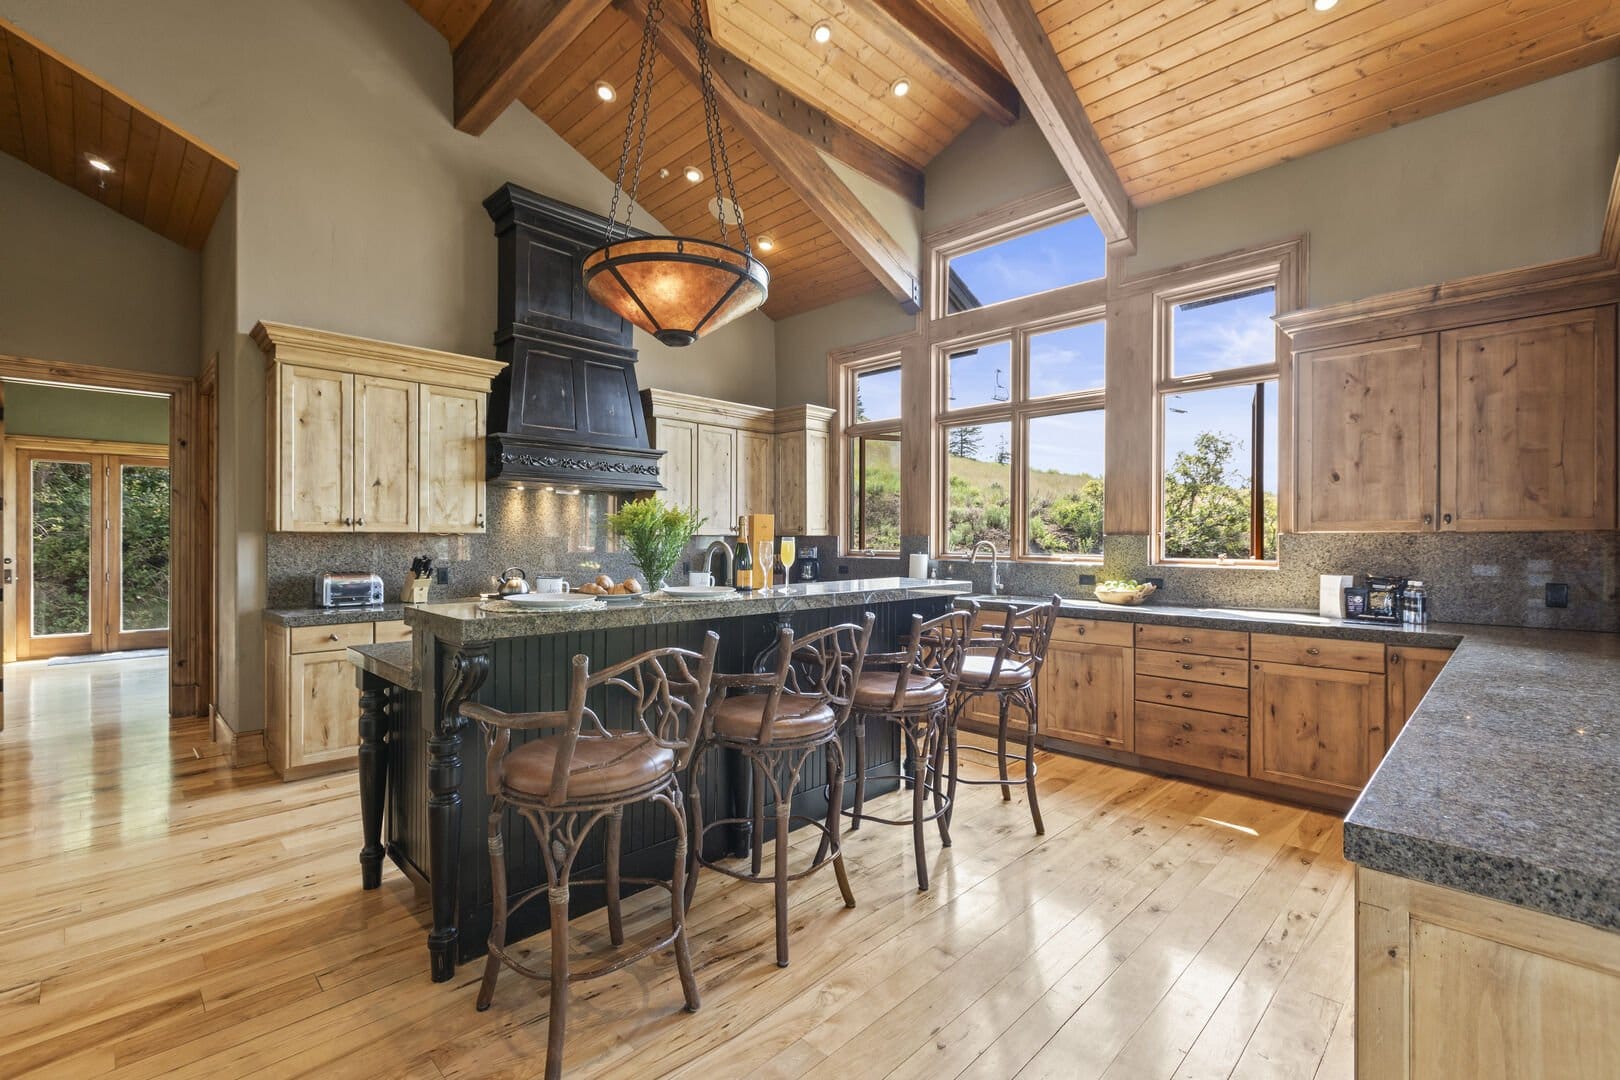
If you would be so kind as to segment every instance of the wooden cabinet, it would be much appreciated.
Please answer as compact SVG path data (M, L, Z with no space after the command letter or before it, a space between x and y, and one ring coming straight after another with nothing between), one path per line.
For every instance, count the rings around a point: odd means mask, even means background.
M485 523L485 411L490 382L504 363L271 323L259 323L252 334L267 358L267 503L270 530L308 532L448 533L484 531Z
M419 384L360 375L355 378L353 496L356 532L417 532L419 504L417 489L418 455L409 450L417 443Z
M485 426L486 394L454 388L425 385L421 387L421 409L418 446L421 531L436 533L473 533L485 530Z
M1433 527L1436 504L1439 379L1438 337L1426 334L1361 345L1345 346L1300 353L1295 362L1298 408L1296 415L1296 524L1300 531L1416 531Z
M829 467L830 434L833 410L813 405L804 405L777 411L776 444L776 521L778 535L822 535L830 532L829 496Z
M1450 650L1428 648L1391 646L1387 648L1386 733L1385 750L1392 744L1452 655Z
M738 430L737 438L735 498L737 515L774 513L775 501L775 441L771 434L748 430Z
M664 451L659 464L659 479L664 488L662 498L670 504L692 510L697 509L697 478L699 463L698 424L666 416L654 416L648 425L652 447Z
M1356 1075L1367 1080L1421 1080L1428 1077L1468 1077L1475 1080L1527 1077L1591 1080L1620 1076L1620 1030L1612 1021L1620 1011L1620 934L1499 901L1362 868L1356 870Z
M697 512L712 525L729 531L739 514L736 496L736 480L738 431L734 428L710 424L703 424L698 426L698 460L700 464L695 481Z
M1385 745L1385 680L1382 674L1255 661L1251 675L1251 735L1249 775L1253 778L1351 797L1358 794L1381 756Z
M285 781L355 767L357 760L359 708L355 666L347 659L347 648L376 642L409 641L412 637L402 621L364 622L288 628L273 624L266 627L266 741L270 764Z
M1597 530L1615 528L1615 312L1610 306L1445 332L1440 347L1442 434L1440 485L1442 528L1475 531L1542 529Z
M1300 531L1513 531L1602 530L1616 527L1616 308L1603 306L1369 342L1302 350L1296 354L1295 519Z
M1055 634L1046 655L1038 689L1042 732L1055 738L1130 752L1134 745L1133 649L1129 645L1082 643L1057 639Z

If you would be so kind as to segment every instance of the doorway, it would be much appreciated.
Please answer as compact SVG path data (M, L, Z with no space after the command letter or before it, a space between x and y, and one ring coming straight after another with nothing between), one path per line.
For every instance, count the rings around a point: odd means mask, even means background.
M12 439L17 523L16 558L16 657L23 660L167 648L169 632L171 488L167 446L45 437Z

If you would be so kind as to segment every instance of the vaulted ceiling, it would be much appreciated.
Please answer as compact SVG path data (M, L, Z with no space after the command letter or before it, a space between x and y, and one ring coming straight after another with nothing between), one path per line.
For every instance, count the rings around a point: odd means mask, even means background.
M737 185L753 233L774 241L762 257L774 275L767 314L785 316L879 287L903 298L906 278L859 209L807 182L781 145L798 141L776 131L811 131L817 144L894 189L914 194L918 172L980 115L1007 122L1018 110L1017 86L1082 193L1116 193L1119 227L1129 228L1129 211L1620 54L1620 5L1606 0L1342 0L1325 12L1308 0L708 0L714 41L732 56L731 84L769 123L743 109L748 129L726 128ZM461 63L468 37L527 26L538 40L545 22L576 22L527 69L517 58L526 42L502 43L501 62L526 80L511 92L607 175L615 173L639 42L639 0L408 0L457 53L458 119L465 119ZM688 163L708 171L700 100L689 79L665 57L659 59L641 203L672 231L712 234L712 182L690 183L681 174ZM689 7L666 2L665 29L687 23ZM617 102L603 103L593 91L600 80L620 90ZM1076 172L1107 173L1106 182L1089 189ZM530 21L494 25L503 8ZM831 40L818 44L811 30L825 21ZM903 98L891 92L899 78L911 86Z
M0 149L177 243L196 250L202 247L237 171L231 161L9 25L0 20Z

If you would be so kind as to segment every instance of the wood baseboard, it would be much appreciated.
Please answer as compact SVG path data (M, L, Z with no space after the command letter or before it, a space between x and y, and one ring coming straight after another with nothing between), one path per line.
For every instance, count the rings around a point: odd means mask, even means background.
M209 712L214 743L226 745L229 758L233 768L267 763L268 757L263 731L236 733L212 705Z

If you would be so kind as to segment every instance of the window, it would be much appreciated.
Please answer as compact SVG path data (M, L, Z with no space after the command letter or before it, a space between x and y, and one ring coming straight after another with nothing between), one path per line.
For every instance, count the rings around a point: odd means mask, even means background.
M1277 559L1278 481L1278 336L1272 320L1278 304L1274 280L1166 299L1168 354L1161 358L1160 554L1164 559L1263 562Z
M954 314L1104 277L1106 273L1106 240L1090 215L1081 214L958 253L949 253L944 261L945 285L944 314Z
M900 423L902 378L899 358L892 355L851 363L844 369L844 407L849 419L845 424L842 450L843 474L847 482L846 497L842 512L846 550L856 551L896 552L900 551L901 475Z
M937 354L946 386L940 417L944 491L939 532L945 553L961 554L988 540L1003 554L1037 558L1101 559L1104 433L1103 394L1104 323L1099 312L1083 318L1016 328L1010 336L943 347Z

